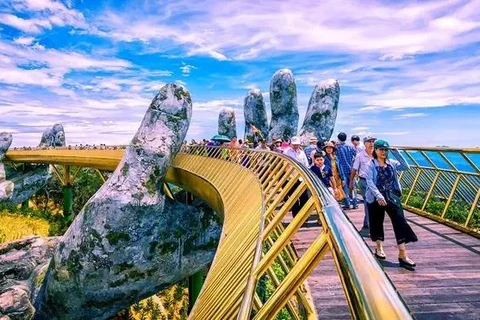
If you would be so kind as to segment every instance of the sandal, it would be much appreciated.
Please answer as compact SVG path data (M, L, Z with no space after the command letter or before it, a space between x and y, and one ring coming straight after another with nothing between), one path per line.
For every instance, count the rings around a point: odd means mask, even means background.
M401 267L412 268L416 266L415 262L410 259L407 257L405 258L398 258L400 266Z
M374 253L375 257L381 260L385 260L386 258L386 256L383 250L379 250L376 248L375 247L375 251Z

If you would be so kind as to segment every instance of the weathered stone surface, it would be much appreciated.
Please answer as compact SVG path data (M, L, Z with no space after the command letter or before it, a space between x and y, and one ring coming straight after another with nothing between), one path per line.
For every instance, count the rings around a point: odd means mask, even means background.
M7 168L5 168L1 160L11 143L12 138L10 134L4 135L3 134L3 140L0 135L0 203L17 204L21 203L27 200L46 185L51 176L48 165L26 165L22 171L18 171ZM65 146L65 139L62 125L55 124L53 128L46 131L43 135L39 146L47 146L43 143L48 140L48 137L54 137L51 141L56 141L56 146ZM52 132L52 135L47 135L46 132ZM54 140L56 136L58 139Z
M31 302L30 297L35 296L41 285L50 260L60 239L59 237L42 238L38 237L30 237L0 245L0 314L11 319L32 319L35 310Z
M299 118L297 102L297 93L296 86L293 74L290 69L283 69L276 71L271 80L270 87L270 100L272 115L270 126L269 137L269 141L280 138L285 141L296 135L298 127L298 120Z
M253 89L249 91L244 100L244 107L245 129L245 137L253 137L255 133L255 128L259 130L261 134L264 138L268 138L268 130L269 132L266 108L261 91L258 89Z
M220 112L218 120L218 132L220 135L224 135L230 138L230 139L237 136L236 123L235 112L233 108L230 108L226 107L228 108L223 108Z
M12 142L13 139L11 134L9 133L3 132L1 133L0 134L0 181L4 179L5 179L6 176L4 164L3 165L2 161L6 152L10 146ZM0 197L1 199L1 194Z
M2 160L6 152L10 146L12 142L13 138L11 133L3 132L1 133L0 134L0 161Z
M213 258L220 229L214 218L187 206L165 198L163 190L164 176L171 161L180 148L186 134L191 116L191 98L187 90L176 84L168 84L162 88L153 100L136 134L127 148L124 157L111 177L87 203L72 224L59 244L41 290L35 302L37 309L35 319L106 319L141 299L149 296L205 267Z
M0 203L18 204L26 201L46 185L51 176L47 166L34 166L21 173L16 172L11 176L7 173L7 179L0 180Z
M337 115L340 92L340 87L338 81L333 79L330 79L315 86L310 99L303 124L301 129L299 135L303 144L308 144L309 139L314 136L318 139L324 137L329 141L333 132Z
M48 129L43 133L39 147L61 147L66 145L64 127L60 124L56 124L50 129Z

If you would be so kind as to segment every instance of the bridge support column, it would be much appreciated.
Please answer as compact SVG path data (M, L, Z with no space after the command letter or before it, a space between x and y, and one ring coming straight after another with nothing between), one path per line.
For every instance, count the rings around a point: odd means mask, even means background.
M204 277L203 270L201 270L188 278L188 282L189 304L189 309L188 311L190 312L198 297L200 293L201 289L203 285L203 279Z
M73 186L69 184L63 186L63 212L64 218L68 221L72 220L73 208Z

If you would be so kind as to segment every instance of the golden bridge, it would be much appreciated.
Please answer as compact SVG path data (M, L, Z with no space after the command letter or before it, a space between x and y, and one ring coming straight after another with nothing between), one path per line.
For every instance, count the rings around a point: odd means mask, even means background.
M480 149L413 148L405 147L399 149L412 167L400 176L404 192L403 202L408 220L419 237L419 242L409 246L410 254L418 265L415 271L402 270L396 263L380 262L374 259L367 242L358 231L362 225L363 210L343 211L316 177L307 169L281 154L243 149L226 149L199 146L185 147L175 158L165 180L184 189L208 203L223 219L222 234L213 263L189 315L189 319L274 319L279 312L287 312L292 319L463 319L480 319L480 170L476 164L480 162ZM114 171L123 156L124 150L81 150L54 149L50 150L8 150L5 160L14 163L40 163L51 164L65 187L71 186L78 171L85 167ZM293 219L289 212L294 203L306 189L312 195ZM264 276L270 278L273 292L267 297L261 295L259 288ZM385 249L387 255L395 257L395 241L387 238Z

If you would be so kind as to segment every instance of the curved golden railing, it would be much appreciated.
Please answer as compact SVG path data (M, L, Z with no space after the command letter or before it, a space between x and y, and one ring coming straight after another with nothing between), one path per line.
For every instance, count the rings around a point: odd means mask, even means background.
M443 148L408 147L397 147L410 166L410 170L401 173L400 179L404 190L403 204L406 209L445 224L474 236L480 239L480 171L479 167L480 161L480 148L461 149Z
M179 185L204 199L224 217L224 225L217 253L199 297L189 317L193 319L273 319L280 311L288 312L293 319L316 319L317 315L307 287L304 283L306 278L330 248L345 292L353 319L412 319L407 308L354 227L348 220L334 199L311 171L281 154L243 149L208 148L199 146L185 148L174 160L165 180ZM6 155L7 159L14 162L51 163L82 166L113 170L123 154L123 150L63 150L8 151ZM324 228L300 258L290 242L302 225L311 216L315 217ZM305 190L311 195L294 219L285 226L282 222L294 204ZM275 289L269 297L262 295L264 279L268 279L269 285ZM281 276L273 270L281 270Z

